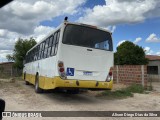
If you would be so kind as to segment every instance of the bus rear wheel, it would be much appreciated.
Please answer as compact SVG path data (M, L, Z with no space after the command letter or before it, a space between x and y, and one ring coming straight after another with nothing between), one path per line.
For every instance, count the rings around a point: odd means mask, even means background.
M40 76L36 75L35 84L35 92L38 93L42 93L43 91L44 90L40 88L39 85L39 77Z

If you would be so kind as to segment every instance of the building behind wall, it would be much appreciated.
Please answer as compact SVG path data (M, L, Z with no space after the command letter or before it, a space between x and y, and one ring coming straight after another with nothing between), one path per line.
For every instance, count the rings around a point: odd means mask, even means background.
M14 62L3 62L1 63L0 64L0 78L7 77L11 77L18 76L21 71L20 71L17 69L13 67Z
M160 82L160 56L150 55L146 55L146 58L150 59L149 60L149 64L147 66L147 71L149 80L155 82Z
M148 74L156 75L160 75L160 56L150 55L146 55L146 59L147 57L149 59L149 63L147 67L147 70Z

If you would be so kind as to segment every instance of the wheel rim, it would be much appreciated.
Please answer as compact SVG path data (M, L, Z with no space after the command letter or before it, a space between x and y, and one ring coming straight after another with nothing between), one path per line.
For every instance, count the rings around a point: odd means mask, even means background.
M38 89L38 79L36 77L36 84L35 85L37 91Z
M35 86L37 91L38 87L38 83L37 84L37 81Z

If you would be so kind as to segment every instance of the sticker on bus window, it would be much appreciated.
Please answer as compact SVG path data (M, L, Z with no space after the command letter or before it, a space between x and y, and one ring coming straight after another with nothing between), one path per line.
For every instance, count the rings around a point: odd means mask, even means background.
M67 76L74 76L74 68L67 68Z

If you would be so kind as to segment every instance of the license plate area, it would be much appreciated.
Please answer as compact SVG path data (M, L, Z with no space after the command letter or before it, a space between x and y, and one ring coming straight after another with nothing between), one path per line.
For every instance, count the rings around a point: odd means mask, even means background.
M92 72L87 71L83 71L83 75L90 76L94 75L93 74Z

